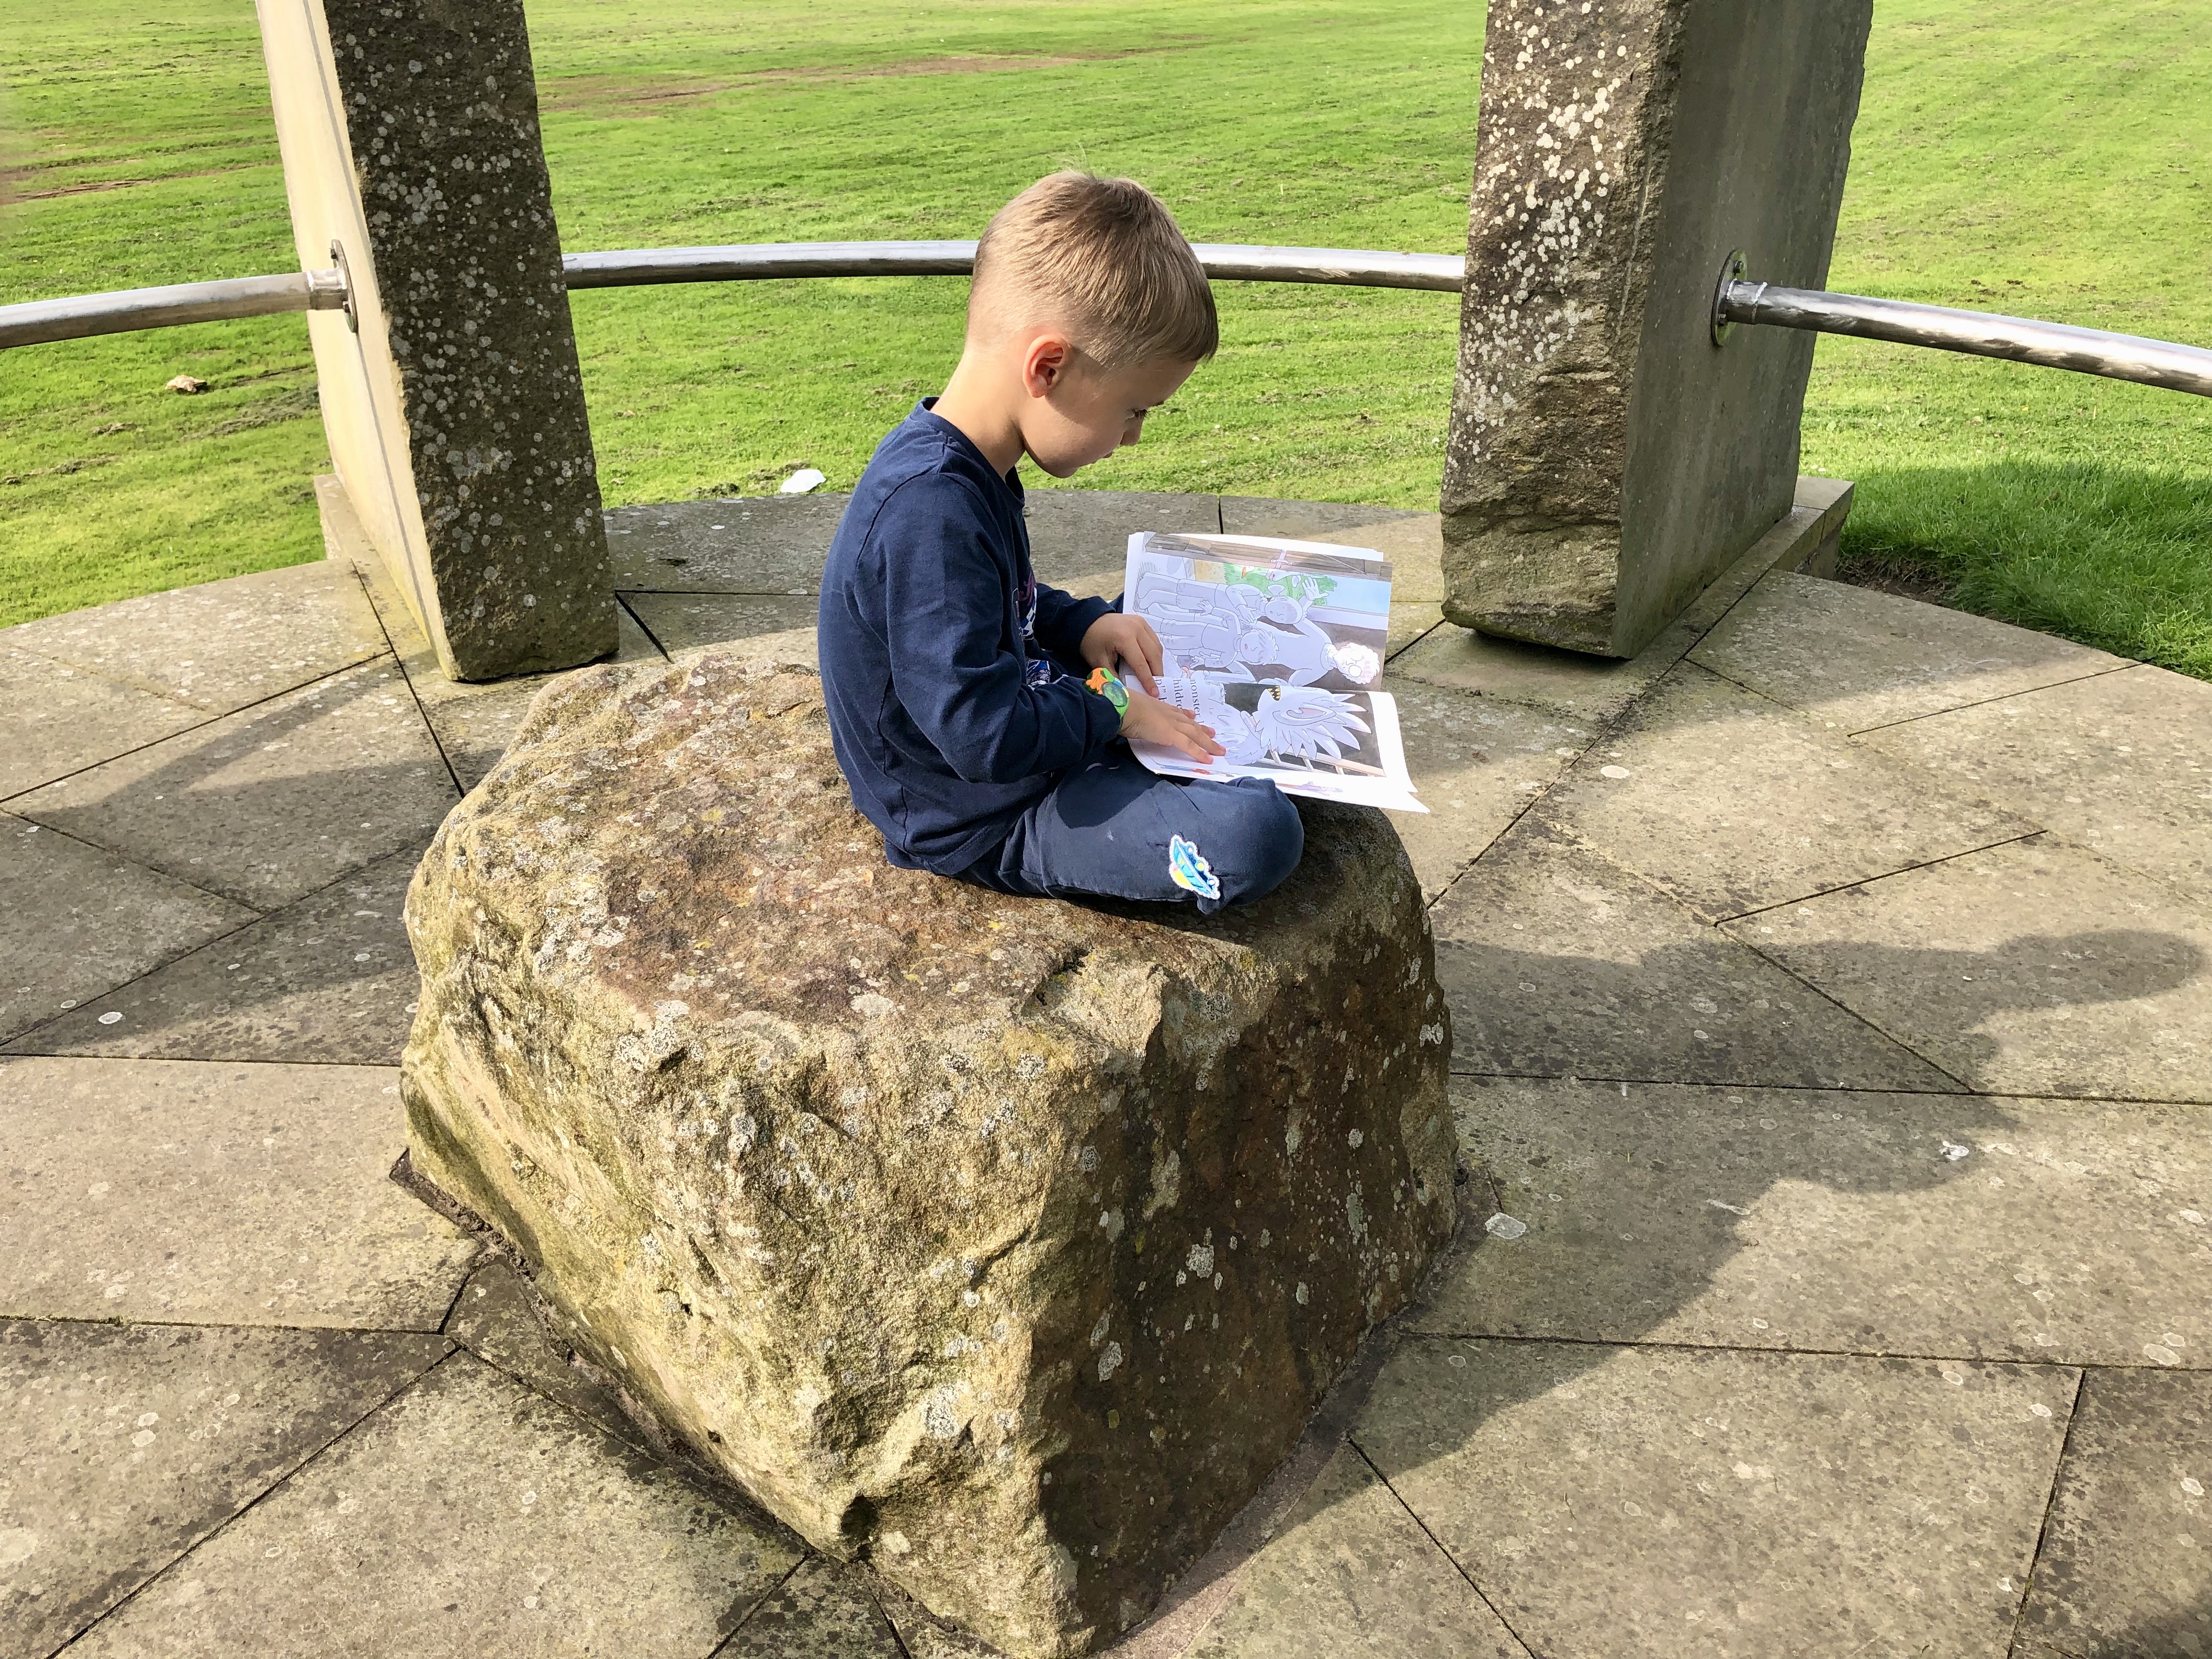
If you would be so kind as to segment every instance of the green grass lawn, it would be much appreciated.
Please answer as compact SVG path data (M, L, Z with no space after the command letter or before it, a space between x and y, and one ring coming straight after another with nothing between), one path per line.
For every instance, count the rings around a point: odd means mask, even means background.
M1462 239L1480 50L1480 11L1389 0L1066 0L1018 6L915 0L710 6L545 0L531 9L562 239L574 248L755 240L972 236L998 203L1043 171L1070 163L1140 176L1170 199L1193 239L1455 251ZM1879 9L1832 285L2212 343L2212 0L2063 8L2050 0L1911 0ZM1860 481L1847 550L1854 562L1976 608L2212 677L2212 404L2179 394L1857 342L1822 342L1806 425L1807 468ZM319 556L307 477L325 459L302 324L282 318L22 349L0 361L0 624L118 596ZM0 301L283 269L295 263L248 0L8 4L0 14L0 152L16 199L0 210ZM917 278L580 293L573 302L609 502L761 490L802 463L848 487L881 431L943 377L957 353L963 283ZM1456 310L1451 295L1224 284L1224 349L1150 426L1145 445L1083 475L1094 486L1297 495L1427 508L1438 486ZM180 370L213 383L194 398L159 389Z

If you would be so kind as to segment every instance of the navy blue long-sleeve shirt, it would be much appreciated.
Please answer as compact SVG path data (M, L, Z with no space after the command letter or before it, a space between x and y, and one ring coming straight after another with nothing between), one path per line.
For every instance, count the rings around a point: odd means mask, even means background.
M1023 811L1119 732L1120 715L1109 701L1085 688L1079 651L1085 632L1113 606L1103 599L1079 599L1034 581L1018 478L998 475L969 439L930 409L927 398L882 441L860 481L830 549L818 611L820 663L836 752L859 809L882 831L891 863L953 874L997 848Z

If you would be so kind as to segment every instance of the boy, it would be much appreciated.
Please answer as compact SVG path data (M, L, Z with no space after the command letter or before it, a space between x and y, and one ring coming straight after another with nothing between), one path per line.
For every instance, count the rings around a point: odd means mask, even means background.
M1293 803L1268 782L1172 781L1146 770L1124 740L1142 738L1203 760L1223 752L1210 729L1156 695L1164 653L1152 626L1102 599L1079 600L1034 580L1016 465L1024 454L1059 478L1138 441L1146 413L1166 401L1218 343L1215 310L1205 273L1163 204L1135 182L1063 172L1028 188L994 217L977 248L963 356L941 396L923 401L877 449L843 516L829 555L819 610L820 659L836 751L858 806L884 834L890 860L1012 895L1193 901L1202 913L1262 896L1287 876L1303 853L1303 828Z

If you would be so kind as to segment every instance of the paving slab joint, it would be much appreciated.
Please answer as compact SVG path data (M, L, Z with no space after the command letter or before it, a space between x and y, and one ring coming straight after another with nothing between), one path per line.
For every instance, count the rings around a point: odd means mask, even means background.
M406 685L410 699L459 794L468 793L452 758L431 720L412 678L406 672L405 660L382 613L376 605L371 586L371 575L356 557L347 561L370 609L393 659L399 666L399 678ZM334 552L326 556L337 557Z
M184 1546L79 1628L52 1651L57 1655L71 1649L110 1620L118 1621L126 1610L246 1517L301 1479L397 1400L432 1376L459 1351L459 1346L447 1339L444 1352L428 1364L380 1397L370 1401L351 1419L236 1507L207 1531ZM146 1322L118 1320L82 1322L112 1323L125 1328ZM198 1327L202 1329L242 1329L237 1327Z
M496 1260L509 1267L546 1343L587 1382L614 1400L651 1455L723 1504L754 1523L796 1537L755 1498L692 1456L686 1449L671 1439L650 1411L635 1400L620 1377L590 1363L562 1336L557 1316L537 1288L526 1256L491 1224L414 1170L409 1151L403 1151L388 1173L389 1179L450 1223L469 1233L480 1245L477 1267ZM463 1279L441 1329L449 1327L474 1273Z
M1827 1004L1849 1020L1872 1031L1954 1085L1957 1094L1978 1095L1991 1092L1978 1089L1837 996L1756 943L1725 931L1742 916L1710 922L1661 884L1616 858L1554 815L1547 813L1539 819L1539 826L1656 900L1674 909L1702 932L1734 943ZM1911 871L1899 871L1844 884L1814 896L1825 896L1870 886ZM1991 851L1991 846L1980 846L1912 866L1914 870L1928 869ZM2034 842L2049 832L2038 830L1992 845L2012 846ZM1523 822L1544 798L1539 796L1515 821ZM1600 731L1601 740L1629 711L1626 710ZM1580 766L1598 748L1595 743L1574 764ZM1792 900L1766 908L1779 909L1810 900ZM1483 854L1484 858L1506 840L1503 833ZM1478 858L1469 869L1479 868L1483 859ZM1437 1253L1440 1258L1449 1252L1449 1246Z
M1422 1534L1449 1565L1523 1653L1533 1655L1534 1651L1520 1635L1498 1604L1485 1591L1469 1571L1391 1483L1386 1473L1353 1435L1348 1435L1346 1443Z
M616 597L617 605L630 618L665 659L672 656L668 647L657 635L625 592L618 592Z
M1151 1616L1096 1656L1097 1659L1178 1659L1194 1650L1234 1596L1246 1567L1325 1474L1336 1454L1351 1443L1355 1424L1379 1375L1407 1334L1421 1334L1417 1326L1425 1292L1482 1239L1480 1204L1494 1199L1495 1188L1484 1170L1462 1164L1454 1172L1456 1200L1454 1231L1431 1254L1427 1267L1403 1307L1371 1328L1314 1412L1298 1443L1198 1560L1173 1584Z
M2081 1396L2090 1366L2077 1368L2073 1392L2069 1400L2066 1423L2057 1457L2054 1460L2050 1483L2028 1570L2022 1581L2006 1647L2008 1659L2018 1650L2050 1532L2062 1482L2072 1453L2075 1430L2081 1417Z

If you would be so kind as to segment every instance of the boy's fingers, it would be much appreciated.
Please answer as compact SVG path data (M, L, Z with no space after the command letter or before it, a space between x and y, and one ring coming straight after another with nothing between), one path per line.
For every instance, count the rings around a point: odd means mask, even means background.
M1131 635L1129 655L1138 678L1148 695L1158 696L1156 677L1164 668L1162 648L1153 629L1143 618L1137 618Z
M1152 673L1156 675L1164 671L1164 647L1155 630L1149 623L1139 618L1140 639L1145 663Z

